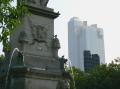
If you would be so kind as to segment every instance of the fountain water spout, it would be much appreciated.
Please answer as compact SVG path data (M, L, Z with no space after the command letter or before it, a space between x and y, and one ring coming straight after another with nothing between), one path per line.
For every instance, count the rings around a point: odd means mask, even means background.
M10 57L8 68L6 77L5 82L5 89L7 89L8 82L8 78L9 74L12 61L15 51L16 52L21 53L19 54L23 55L18 48L14 48ZM23 57L23 63L24 61L24 55Z

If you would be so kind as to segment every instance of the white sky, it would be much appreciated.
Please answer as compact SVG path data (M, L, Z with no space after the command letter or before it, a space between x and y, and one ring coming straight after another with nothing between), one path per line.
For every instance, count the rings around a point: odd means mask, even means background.
M58 10L61 14L60 17L55 20L55 34L57 34L61 44L61 48L59 52L59 56L65 55L66 58L68 58L68 33L67 35L68 29L67 24L71 17L79 17L81 21L88 21L88 23L89 25L94 24L98 24L98 28L99 27L104 29L104 33L105 49L106 62L112 62L110 61L117 57L120 57L120 0L49 0L49 2L48 6L55 9L56 13Z
M79 17L81 21L88 21L88 23L89 25L94 24L98 24L98 27L103 28L104 30L105 49L106 61L107 63L114 59L114 58L119 57L120 57L120 0L49 0L48 6L55 9L56 12L60 11L59 12L61 13L60 17L55 20L55 34L57 34L61 44L61 48L59 52L59 56L65 55L66 58L68 58L68 33L67 35L68 31L67 24L70 19L70 18L75 17ZM1 48L0 46L0 50L2 50Z

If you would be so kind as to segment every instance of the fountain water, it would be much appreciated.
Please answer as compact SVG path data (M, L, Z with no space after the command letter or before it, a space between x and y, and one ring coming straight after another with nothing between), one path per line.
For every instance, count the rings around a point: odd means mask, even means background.
M18 48L14 48L10 57L8 68L6 77L5 82L5 89L7 89L8 79L10 69L13 57L15 52L17 51L17 52L22 54L23 55ZM23 63L24 61L24 55L23 57Z
M71 60L69 58L69 61L68 61L71 72L72 72L73 82L74 89L76 89L75 79L73 78L75 78L73 70L72 66L73 67Z

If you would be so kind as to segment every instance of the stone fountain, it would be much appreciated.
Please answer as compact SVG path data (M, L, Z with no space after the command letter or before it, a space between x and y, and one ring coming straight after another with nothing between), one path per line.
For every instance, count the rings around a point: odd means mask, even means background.
M18 27L16 31L12 34L10 38L10 42L12 50L13 50L16 48L18 48L22 54L23 57L20 57L19 53L15 53L12 60L7 81L7 89L67 89L66 85L66 79L70 78L69 77L69 74L65 71L64 67L64 63L66 63L66 59L63 57L58 57L58 51L60 47L59 38L58 40L57 35L54 35L54 19L58 17L59 15L59 13L54 12L54 10L50 8L47 7L47 4L49 0L25 0L25 3L29 10L31 14L29 15L24 16L22 21L23 21L21 26ZM0 88L0 89L4 89L4 87L2 86L3 88ZM5 64L9 64L9 62L8 62Z

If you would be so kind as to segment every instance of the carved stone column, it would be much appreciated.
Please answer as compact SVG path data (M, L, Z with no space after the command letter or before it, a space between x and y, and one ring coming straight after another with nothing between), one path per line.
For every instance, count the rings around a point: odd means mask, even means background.
M16 65L18 64L16 60L15 63L13 59L14 65L13 63L12 68L10 71L10 79L9 83L10 85L10 89L61 89L61 87L64 87L63 83L59 82L64 80L63 71L63 66L61 69L61 65L64 65L64 62L61 62L59 59L58 54L58 50L60 47L59 41L57 37L54 37L54 19L58 17L59 15L59 13L54 12L54 10L50 8L47 7L48 0L24 0L26 1L26 5L31 14L32 15L24 16L22 26L18 27L15 33L11 35L11 39L10 40L12 47L12 49L17 48L23 53L23 61L24 66L22 65ZM58 85L60 85L60 88L58 88ZM18 60L18 58L15 59ZM53 45L54 43L54 47Z

